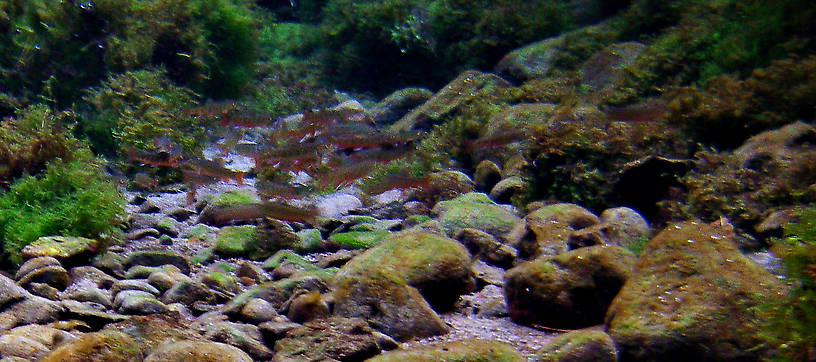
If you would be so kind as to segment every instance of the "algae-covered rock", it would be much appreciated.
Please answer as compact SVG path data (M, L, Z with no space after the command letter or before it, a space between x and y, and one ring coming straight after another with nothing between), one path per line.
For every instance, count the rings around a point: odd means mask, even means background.
M42 358L41 361L46 362L68 362L72 361L81 362L97 361L100 362L124 362L141 361L143 357L138 345L134 340L124 333L112 330L103 330L105 331L85 334L58 347Z
M329 291L329 282L334 276L337 268L330 268L298 273L290 277L272 282L267 282L257 286L237 296L227 303L223 309L225 313L232 314L239 313L249 300L255 298L259 298L271 303L276 310L282 309L283 304L293 296L295 292L299 290L314 291L325 293Z
M168 343L161 346L151 353L145 360L145 362L186 362L190 361L203 362L233 361L234 362L250 362L254 360L247 354L241 350L233 346L222 343L206 341L185 340L183 341Z
M600 224L603 225L603 233L610 243L614 245L618 245L631 249L636 248L644 239L648 237L650 230L648 222L636 211L630 208L624 207L605 209L600 216Z
M549 344L537 351L534 360L544 362L616 362L618 359L614 343L609 335L599 330L578 330L561 335L553 339Z
M450 308L458 296L472 287L470 267L471 259L466 249L456 241L439 235L419 231L398 233L344 265L334 279L335 315L368 319L374 327L395 338L402 339L418 336L445 333L447 329L432 309L431 304L441 309Z
M178 268L183 274L189 274L190 270L190 266L188 260L184 257L172 251L160 250L151 250L147 251L139 251L129 254L123 265L127 269L137 265L150 266L155 266L172 265Z
M128 320L106 326L104 330L111 330L124 333L136 342L143 355L148 355L155 350L159 348L162 344L177 341L201 339L200 333L190 328L187 321L180 315L176 313L167 313L165 314L157 314L146 316L135 316L128 319Z
M515 196L522 195L528 190L528 183L519 176L511 176L500 181L491 189L489 195L491 199L501 203L509 203Z
M65 265L69 265L86 261L96 253L100 246L99 241L92 239L68 236L48 236L39 238L30 244L23 248L22 253L24 259L28 259L47 256L55 258Z
M387 126L395 122L404 116L414 108L422 104L430 98L433 94L430 90L423 88L404 88L396 91L386 97L381 101L372 107L370 111L373 122L380 126Z
M361 361L380 353L373 331L363 319L351 318L332 317L324 319L307 322L302 326L291 329L286 333L286 337L277 341L274 348L276 361L322 361L326 360Z
M414 109L388 128L392 132L408 131L414 129L429 129L445 117L450 115L469 100L478 92L490 88L504 88L510 86L508 82L493 74L470 70L462 73L456 78L420 106Z
M495 341L490 341L475 339L465 340L425 347L421 347L405 350L397 350L391 351L367 360L369 362L400 362L404 361L427 362L445 361L468 362L497 361L495 362L520 362L526 360L510 345L506 343Z
M503 238L521 219L505 208L496 204L486 195L482 193L468 193L451 200L439 202L434 206L433 213L438 215L440 224L447 235L453 236L465 228L470 228L480 230L499 238Z
M305 253L309 253L321 250L323 246L322 236L319 230L315 229L304 229L295 233L299 238L299 243L295 250L299 252Z
M728 230L695 222L686 222L669 226L647 243L637 263L636 272L624 285L610 307L606 319L607 328L624 360L756 360L763 349L753 330L748 324L757 321L758 317L751 308L779 296L780 286L776 278L741 254Z
M18 270L15 276L18 285L25 287L33 283L37 283L46 284L59 290L63 290L70 284L71 279L68 273L55 258L47 256L28 259Z
M559 203L542 207L531 212L524 218L524 222L517 225L509 237L518 249L521 256L532 258L542 255L557 255L567 251L570 237L575 231L598 223L599 218L586 209L578 205L567 203Z
M532 79L543 78L553 69L553 60L558 46L563 42L564 36L561 36L545 39L522 47L512 51L506 55L500 60L495 69L498 74L505 78L515 82L521 82Z
M501 169L495 162L488 160L482 160L476 165L473 178L476 185L476 190L482 192L489 192L501 179Z
M557 256L542 256L537 259L523 263L506 272L504 289L510 315L515 322L521 324L536 324L559 328L578 328L601 324L608 306L626 280L633 272L635 261L634 254L622 248L611 246L594 246L574 250Z
M238 257L245 256L248 252L251 244L255 243L258 236L256 230L256 226L247 225L235 226L225 227L220 230L217 237L215 247L215 251L220 254L229 257Z
M388 230L378 230L376 231L354 231L332 234L328 239L329 242L344 249L365 249L376 245L391 234Z
M237 347L246 352L256 360L267 360L272 356L272 351L264 345L260 330L254 325L223 321L214 323L205 323L202 327L204 331L204 338L212 341L224 343Z

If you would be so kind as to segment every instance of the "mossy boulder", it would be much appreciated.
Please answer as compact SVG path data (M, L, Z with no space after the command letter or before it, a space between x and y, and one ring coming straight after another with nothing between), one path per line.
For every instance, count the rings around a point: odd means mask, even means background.
M177 342L168 343L159 347L146 358L144 362L184 362L188 361L205 362L229 361L242 362L250 362L254 360L247 354L238 348L222 343L206 341L198 341L186 340Z
M69 341L61 345L43 357L40 361L49 362L59 362L72 361L81 362L92 361L121 362L141 361L144 357L137 343L130 337L124 333L112 330L103 330L105 331L85 334L75 339Z
M314 252L322 249L323 245L322 235L319 230L315 229L304 229L295 233L299 238L298 246L296 249L297 251L307 253Z
M475 191L475 182L467 175L459 171L454 171L450 170L431 173L427 177L428 186L412 191L413 199L418 200L422 202L429 207L435 205L438 201L449 200L464 194Z
M248 225L223 227L219 232L216 239L215 251L222 255L230 257L247 257L253 260L261 260L269 257L277 251L283 249L291 249L298 246L300 242L300 238L289 225L275 219L267 219L258 226Z
M607 308L624 283L632 274L635 262L634 254L622 248L611 246L594 246L574 250L557 256L543 256L510 269L505 276L504 290L510 316L516 323L528 325L535 324L559 328L581 328L603 323Z
M723 214L740 229L749 230L760 223L769 210L816 202L816 173L813 166L816 162L816 126L803 122L796 122L780 128L763 132L752 137L732 153L703 153L695 161L695 167L683 181L688 192L685 199L678 202L669 202L669 210L678 215L689 214L708 220L716 219Z
M440 224L447 235L453 236L465 228L470 228L480 230L499 238L503 238L521 219L505 208L495 203L486 195L482 193L468 193L454 199L437 203L432 212L438 216Z
M534 360L544 362L616 362L618 359L614 343L609 335L599 330L577 330L559 336L553 339L549 344L537 351Z
M216 238L215 251L223 256L232 257L241 257L247 255L252 245L257 243L258 235L256 230L256 226L250 225L237 226L225 227L220 230Z
M541 255L557 255L568 250L569 238L575 231L599 223L599 218L586 209L578 205L569 203L558 203L539 208L531 212L525 217L523 222L516 225L512 233L508 237L518 249L521 256L531 258Z
M564 36L559 36L546 39L524 46L513 51L504 56L496 66L495 71L500 75L505 78L515 82L523 82L531 79L542 78L546 77L553 68L553 61L556 54L557 47L562 43Z
M358 317L366 319L376 328L397 339L405 339L415 336L432 335L444 333L448 330L430 306L434 305L437 309L449 309L458 296L472 288L473 282L470 269L471 258L464 246L454 240L438 235L420 231L397 233L352 260L342 267L334 279L335 315L347 317Z
M625 68L633 64L635 60L643 51L646 47L644 44L636 42L628 42L624 43L613 44L593 54L581 67L580 71L582 83L595 89L600 90L611 86L621 82L624 76Z
M391 232L384 230L380 230L376 231L354 231L339 233L331 235L328 239L329 242L344 249L366 249L376 245L391 234Z
M471 339L423 347L419 347L405 350L399 350L391 351L367 360L369 362L396 362L405 361L428 362L445 361L468 362L497 361L495 362L520 362L526 360L510 345L504 342L480 340L481 339Z
M390 131L397 132L418 129L429 130L433 125L442 121L445 117L453 115L457 109L472 99L475 94L493 89L504 88L511 86L508 82L493 74L480 72L471 70L461 73L457 77L420 106L414 109L388 128Z
M24 259L29 259L38 257L49 256L59 260L63 265L70 266L80 262L85 262L91 258L97 251L101 245L99 241L82 237L62 236L49 236L47 237L41 237L22 249L22 254Z
M763 349L751 325L759 319L753 308L780 295L780 283L775 277L740 253L731 232L722 228L696 222L685 222L678 224L670 225L649 241L637 262L636 272L624 285L610 307L606 317L607 330L617 345L623 360L756 360Z
M384 126L390 125L400 119L413 109L428 100L434 94L426 88L404 88L394 92L372 107L370 111L372 119L377 125Z
M235 314L240 313L244 306L253 298L260 298L270 303L277 310L282 310L285 303L299 290L312 291L323 293L329 292L329 282L334 277L337 270L336 268L328 268L330 269L301 272L287 278L271 282L267 282L259 285L237 296L224 305L223 311L228 314Z
M276 342L274 347L276 360L294 361L298 360L321 361L326 360L361 361L380 353L373 330L368 326L364 320L357 318L350 318L332 317L304 323L304 325L297 327L286 332L286 336Z

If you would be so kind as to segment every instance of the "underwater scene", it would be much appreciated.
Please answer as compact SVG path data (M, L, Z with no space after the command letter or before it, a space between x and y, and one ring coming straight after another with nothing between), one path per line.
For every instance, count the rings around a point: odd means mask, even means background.
M0 361L816 361L816 1L805 0L0 0Z

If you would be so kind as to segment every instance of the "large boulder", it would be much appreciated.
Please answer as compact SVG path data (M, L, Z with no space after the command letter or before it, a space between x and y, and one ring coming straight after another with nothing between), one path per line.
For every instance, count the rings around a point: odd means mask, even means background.
M780 288L778 280L739 252L732 233L721 228L696 222L686 222L669 226L648 242L637 263L636 272L624 285L610 307L606 319L608 331L618 347L623 360L756 360L762 352L761 342L746 322L759 320L753 308L770 299L777 298Z
M594 246L574 250L557 256L543 256L535 260L523 263L506 272L504 289L510 315L516 323L529 325L536 324L559 328L581 328L603 323L604 316L610 303L634 269L635 259L634 255L626 249L612 246Z
M444 118L453 114L460 107L465 104L481 91L486 89L505 88L511 86L507 81L493 74L470 70L464 72L435 94L422 105L414 109L388 128L392 132L408 131L414 129L428 130L435 124L441 122Z
M405 339L416 336L425 336L445 333L447 329L432 308L450 309L458 296L472 288L473 282L470 269L471 256L463 246L454 240L438 235L420 231L398 233L344 265L335 277L335 314L344 317L357 317L369 320L374 327L397 339Z
M455 236L463 229L470 228L482 231L501 239L521 220L506 208L495 203L486 195L482 193L468 193L451 200L438 202L432 211L438 218L443 229L448 236Z

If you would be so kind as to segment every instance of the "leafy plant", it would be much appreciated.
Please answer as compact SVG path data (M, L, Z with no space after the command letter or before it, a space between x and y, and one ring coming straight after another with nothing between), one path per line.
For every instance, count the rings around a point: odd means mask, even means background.
M13 265L18 265L22 261L20 253L25 246L42 236L59 235L88 237L108 241L118 236L119 230L117 226L124 214L124 199L113 184L102 177L101 163L92 156L89 150L82 149L75 152L75 159L71 161L56 159L49 162L43 174L39 176L26 176L14 182L8 191L0 195L0 241L3 258L8 258Z

